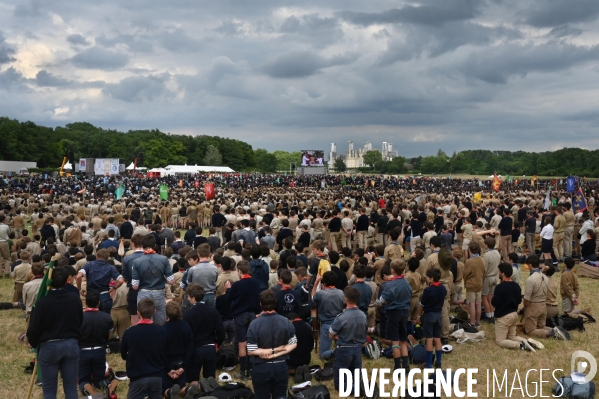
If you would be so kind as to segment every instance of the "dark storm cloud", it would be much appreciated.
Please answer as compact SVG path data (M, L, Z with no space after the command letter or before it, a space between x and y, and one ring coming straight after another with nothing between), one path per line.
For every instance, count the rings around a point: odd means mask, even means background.
M0 29L0 65L5 64L11 62L15 60L14 55L16 51L15 51L14 47L7 43L2 31Z
M28 92L31 90L26 86L27 80L23 75L13 67L9 67L9 68L2 72L0 72L0 90L6 90L10 92L20 91L24 91Z
M290 79L307 77L312 75L324 68L340 65L350 64L358 58L358 55L354 53L348 53L337 55L327 59L310 51L291 51L275 57L260 68L262 72L273 78L277 78Z
M599 60L599 45L588 47L569 44L548 43L541 45L523 45L511 44L495 48L488 48L473 54L462 64L461 69L466 76L473 76L488 83L505 84L509 77L516 75L523 77L532 72L543 72L547 73L559 71L591 61Z
M480 9L484 2L476 0L447 0L443 1L432 2L427 5L406 5L400 8L389 9L382 12L373 13L346 11L338 12L337 15L348 22L358 25L366 26L375 24L404 23L408 23L435 26L445 23L455 21L470 20L479 14Z
M131 34L118 34L109 38L103 34L95 38L96 43L101 46L109 48L113 48L118 45L122 45L126 46L129 51L137 53L149 53L153 52L153 46L152 42L144 37L139 37L135 35Z
M88 69L113 70L121 68L127 65L129 61L129 57L125 54L115 51L108 50L97 46L85 50L77 54L70 59L71 63L77 67Z
M317 47L325 47L330 44L338 42L343 36L343 31L337 18L333 18L321 17L317 14L310 14L299 17L297 16L290 16L280 26L279 31L284 34L282 39L304 42L308 40Z
M567 0L536 0L530 8L522 13L523 17L523 22L536 27L550 27L557 26L569 23L586 22L591 22L596 20L599 16L599 1L595 0L577 0L573 1Z
M103 91L104 94L116 99L131 103L147 101L151 101L165 95L170 97L172 93L166 88L165 84L169 76L151 76L135 76L126 78L115 84L107 84Z
M86 46L90 44L90 43L83 35L79 34L72 34L68 36L67 37L67 41L71 44L77 46Z
M36 82L38 86L43 87L59 87L66 86L72 83L69 80L55 76L49 73L45 70L40 70L36 75Z

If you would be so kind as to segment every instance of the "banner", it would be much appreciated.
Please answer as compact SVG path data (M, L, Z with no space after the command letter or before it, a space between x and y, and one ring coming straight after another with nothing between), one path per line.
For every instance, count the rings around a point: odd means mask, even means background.
M508 183L512 183L513 181L513 180L512 176L508 175L507 177L507 181Z
M548 210L549 208L550 210L551 202L550 193L550 189L548 189L546 195L544 202L544 209Z
M531 185L533 185L534 186L536 182L538 179L538 178L535 174L531 179Z
M199 186L199 182L197 179L194 183L194 185L197 189Z
M207 201L208 200L214 199L215 196L214 183L209 183L204 186L204 188Z
M160 199L166 201L168 200L168 186L165 184L164 184L160 186Z
M575 190L575 179L573 176L569 176L566 180L567 191L572 194Z
M502 182L500 178L495 174L493 176L493 180L492 187L495 192L497 192L500 190Z
M579 188L573 196L572 201L572 208L574 213L584 212L587 208L587 203L585 199L584 195L581 189Z
M482 198L482 193L480 192L478 192L474 194L473 199L476 202L481 202Z

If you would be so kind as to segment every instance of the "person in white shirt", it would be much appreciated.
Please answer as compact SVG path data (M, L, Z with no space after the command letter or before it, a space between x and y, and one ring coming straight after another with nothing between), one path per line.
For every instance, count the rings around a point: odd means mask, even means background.
M552 223L551 216L546 216L544 220L546 224L542 229L540 234L541 236L542 243L541 247L541 251L545 260L551 260L551 256L553 245L553 239L554 229Z

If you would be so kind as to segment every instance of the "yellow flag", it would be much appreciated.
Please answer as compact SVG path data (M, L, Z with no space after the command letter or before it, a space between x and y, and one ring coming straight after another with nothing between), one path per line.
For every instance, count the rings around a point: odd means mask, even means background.
M482 199L482 194L479 192L478 192L474 194L473 198L475 202L480 202Z

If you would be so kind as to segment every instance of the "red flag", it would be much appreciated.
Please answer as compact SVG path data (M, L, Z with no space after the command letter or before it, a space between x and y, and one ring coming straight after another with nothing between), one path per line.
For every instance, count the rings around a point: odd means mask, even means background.
M179 186L182 187L183 187L183 180L181 180L183 179L179 180Z
M209 183L204 186L206 198L208 200L214 199L215 195L214 187L214 183Z
M492 187L494 191L498 192L500 189L502 182L500 178L495 174L494 173Z
M294 182L295 181L291 180L290 185L291 189L292 188L294 187Z
M199 187L199 181L196 180L194 184L196 188Z

